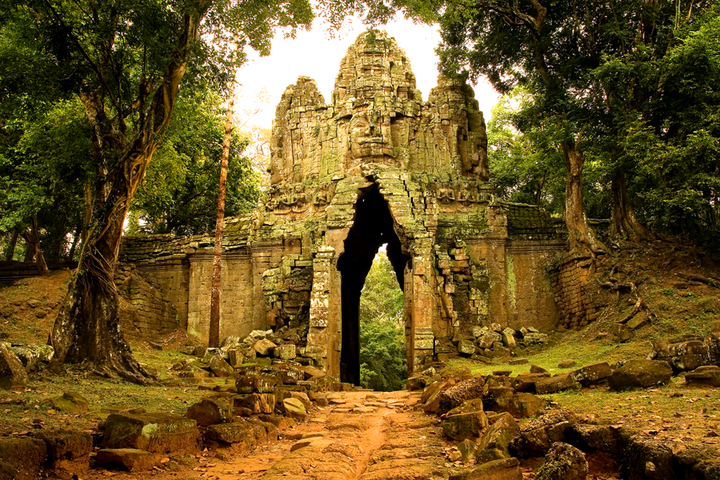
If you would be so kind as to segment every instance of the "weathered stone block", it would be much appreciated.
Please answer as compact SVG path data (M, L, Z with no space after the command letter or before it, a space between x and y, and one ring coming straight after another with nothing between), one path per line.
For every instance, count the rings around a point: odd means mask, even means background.
M197 446L198 434L196 421L185 417L163 413L151 413L137 414L124 413L120 414L110 414L105 423L104 436L102 444L103 448L133 448L160 453L194 450Z
M233 412L230 403L230 399L216 399L206 398L189 407L186 414L187 417L196 421L199 426L206 426L226 422L231 420Z
M612 390L622 390L632 388L645 388L661 384L668 384L672 375L672 369L666 361L635 359L629 361L624 365L616 370L607 380Z
M4 343L0 343L0 388L7 389L16 389L25 387L29 380L26 370L18 357L12 350L8 344Z
M279 359L288 360L296 358L296 344L284 344L282 345L278 345L274 350L274 356Z
M536 394L547 394L570 389L578 389L581 385L573 379L573 377L568 373L566 374L562 374L547 378L541 379L535 382Z
M119 448L117 449L102 449L98 451L95 460L95 465L108 469L120 469L132 472L146 471L152 469L155 464L155 456L153 453L139 449L129 448Z

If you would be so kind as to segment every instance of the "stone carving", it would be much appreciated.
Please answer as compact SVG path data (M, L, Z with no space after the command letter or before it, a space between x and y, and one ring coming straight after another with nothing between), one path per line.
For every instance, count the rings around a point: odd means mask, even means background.
M471 88L463 82L443 77L424 102L404 51L386 33L372 30L360 35L341 63L334 90L327 104L313 79L301 77L286 89L276 110L271 142L271 184L255 213L227 221L223 242L224 252L221 334L242 336L271 327L281 336L295 338L296 351L294 361L326 370L331 375L356 384L359 379L359 296L377 249L384 244L404 294L408 370L413 371L449 352L475 328L493 323L518 327L529 324L551 327L557 321L549 283L544 276L544 261L565 245L551 219L537 207L492 202L492 185L488 184L487 145L484 121ZM187 330L203 339L209 307L210 235L181 239L130 239L124 243L123 257L156 276L158 283L186 292Z

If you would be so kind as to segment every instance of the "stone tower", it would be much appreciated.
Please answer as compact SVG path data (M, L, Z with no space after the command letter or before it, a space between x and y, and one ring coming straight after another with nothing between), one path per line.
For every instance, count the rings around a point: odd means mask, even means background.
M548 257L564 246L554 222L536 207L491 202L492 187L488 182L487 147L484 121L472 89L463 82L442 77L424 102L404 51L385 33L370 29L358 37L341 63L331 100L327 104L313 80L304 76L285 90L276 112L271 141L270 186L257 211L248 216L228 220L224 240L221 335L244 335L257 328L286 329L297 346L297 361L313 364L346 381L359 383L359 300L364 281L379 248L384 244L405 296L405 329L410 373L435 358L457 354L457 340L471 335L473 327L496 323L506 326L554 327L557 319L551 288L543 267ZM176 294L189 332L207 339L212 238L152 239L135 237L125 242L123 255Z

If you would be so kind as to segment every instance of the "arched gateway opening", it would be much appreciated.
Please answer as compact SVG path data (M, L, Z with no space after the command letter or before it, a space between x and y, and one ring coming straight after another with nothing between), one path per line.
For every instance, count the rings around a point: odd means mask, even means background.
M360 385L360 364L359 313L361 292L376 253L383 244L387 244L387 254L395 272L400 286L404 287L404 272L410 257L402 253L401 243L393 227L393 220L387 204L378 189L375 183L361 192L355 207L355 220L344 243L344 251L338 260L338 269L341 273L341 295L342 335L340 367L341 381Z

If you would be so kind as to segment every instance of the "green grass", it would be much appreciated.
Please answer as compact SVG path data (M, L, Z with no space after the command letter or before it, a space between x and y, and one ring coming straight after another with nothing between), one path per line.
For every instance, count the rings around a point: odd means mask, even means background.
M599 339L589 339L586 331L573 331L554 335L555 343L539 351L532 352L525 356L528 360L528 364L512 365L508 363L499 363L491 365L479 364L467 359L452 359L448 365L466 367L470 368L472 374L486 375L499 370L509 370L514 375L527 372L533 364L541 367L554 374L568 372L583 366L603 362L613 363L630 358L643 358L651 351L652 347L650 341L640 341L624 343L614 343L607 337ZM576 366L562 369L558 365L565 360L575 360Z

